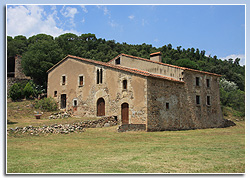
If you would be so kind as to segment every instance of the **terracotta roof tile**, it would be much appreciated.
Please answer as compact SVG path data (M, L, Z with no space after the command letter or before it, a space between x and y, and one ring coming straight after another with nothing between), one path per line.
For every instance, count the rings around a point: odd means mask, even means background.
M154 52L156 53L151 53L150 56L157 55L157 54L161 55L161 52Z

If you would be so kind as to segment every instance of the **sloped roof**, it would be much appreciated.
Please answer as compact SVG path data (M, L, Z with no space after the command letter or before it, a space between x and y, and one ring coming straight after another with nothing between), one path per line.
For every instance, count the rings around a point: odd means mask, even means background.
M131 58L145 61L158 64L160 65L167 66L180 69L184 70L191 71L199 73L211 75L215 76L219 76L219 77L222 75L217 74L204 71L197 70L189 68L183 67L178 66L164 63L150 60L148 59L143 58L130 55L128 55L123 53L119 55L114 58L107 63L109 63L113 61L119 57L122 56L130 57ZM155 52L157 53L151 53L153 54L157 54L160 52Z
M157 78L166 80L171 81L182 83L185 83L182 81L176 80L176 79L161 75L149 73L150 72L140 70L138 69L125 67L121 66L113 65L112 64L99 61L83 58L75 56L69 55L67 56L52 67L47 71L47 73L51 72L54 69L59 65L65 61L69 58L71 58L79 61L88 62L97 65L99 65L107 67L124 71L129 72L135 74L141 75L141 76Z

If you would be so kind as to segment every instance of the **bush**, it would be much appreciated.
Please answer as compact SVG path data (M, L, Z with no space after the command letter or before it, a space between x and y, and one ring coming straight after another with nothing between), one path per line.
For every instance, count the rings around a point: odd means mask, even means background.
M56 101L52 98L50 97L48 98L44 98L40 100L36 101L34 106L36 109L40 109L46 111L54 111L58 110L58 106Z
M15 101L23 98L23 94L22 89L19 83L14 83L10 88L9 95L13 102L14 101Z
M28 82L24 88L23 91L23 93L26 98L27 99L31 97L29 96L34 96L34 90L30 83Z

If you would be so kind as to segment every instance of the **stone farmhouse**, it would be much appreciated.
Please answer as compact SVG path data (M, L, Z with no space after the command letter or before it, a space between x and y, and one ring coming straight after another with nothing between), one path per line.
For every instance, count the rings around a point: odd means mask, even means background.
M219 88L219 81L220 75L162 63L161 52L151 53L149 59L142 58L124 54L119 55L107 63L83 58L70 55L67 56L58 63L48 70L48 88L47 93L57 101L60 109L71 110L78 116L96 117L97 116L115 116L118 120L121 126L140 126L147 131L180 130L203 128L223 127L223 119L220 105Z

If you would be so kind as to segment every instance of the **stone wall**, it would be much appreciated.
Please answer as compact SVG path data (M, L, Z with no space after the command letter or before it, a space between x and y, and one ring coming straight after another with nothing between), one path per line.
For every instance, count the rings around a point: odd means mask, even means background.
M177 83L170 81L163 80L154 78L148 78L148 114L147 127L147 131L158 131L169 130L186 129L190 129L190 126L192 126L192 120L189 116L187 109L186 101L183 101L183 96L185 96L184 92L184 83Z
M77 122L70 124L55 124L48 126L44 125L43 127L34 127L30 125L30 126L23 127L9 128L7 131L7 135L20 133L22 134L27 133L25 134L35 135L52 133L55 134L66 134L74 132L84 132L84 128L97 128L108 127L117 125L117 118L113 116L109 116L111 117L104 117L100 119L96 120L86 121L81 122Z
M23 74L23 70L21 66L21 60L22 60L20 55L16 55L15 58L15 73L14 71L15 76L13 77L7 77L7 83L6 81L7 89L7 95L9 95L9 90L11 86L15 83L27 83L31 78L27 76L25 76L24 72Z
M21 60L22 56L18 55L16 55L15 58L15 78L24 79L30 79L30 77L28 77L23 73L23 69L21 65L22 58Z
M206 128L223 127L223 120L220 106L219 93L218 77L214 76L206 75L201 73L189 72L184 72L184 79L185 83L176 83L153 78L148 78L148 112L147 131L175 130L198 129ZM200 77L200 85L198 88L195 83L196 76ZM211 85L208 89L206 86L206 79L210 78ZM211 104L209 105L207 104L206 99L208 95L211 97ZM200 104L196 104L196 95L200 95Z
M119 131L117 132L121 132L134 131L145 131L146 129L146 124L122 124L124 125L120 125L117 130Z
M222 126L223 122L223 117L221 108L220 104L219 83L219 79L221 79L217 76L195 72L189 71L185 71L184 74L185 88L187 101L189 101L188 108L188 112L189 110L192 114L192 118L194 119L195 127L199 128L203 128L216 127ZM196 95L200 96L200 104L196 103ZM196 77L200 78L199 79L199 85L196 85ZM207 96L211 97L210 98L210 104L207 103ZM209 82L209 87L208 87L206 82L208 78Z

